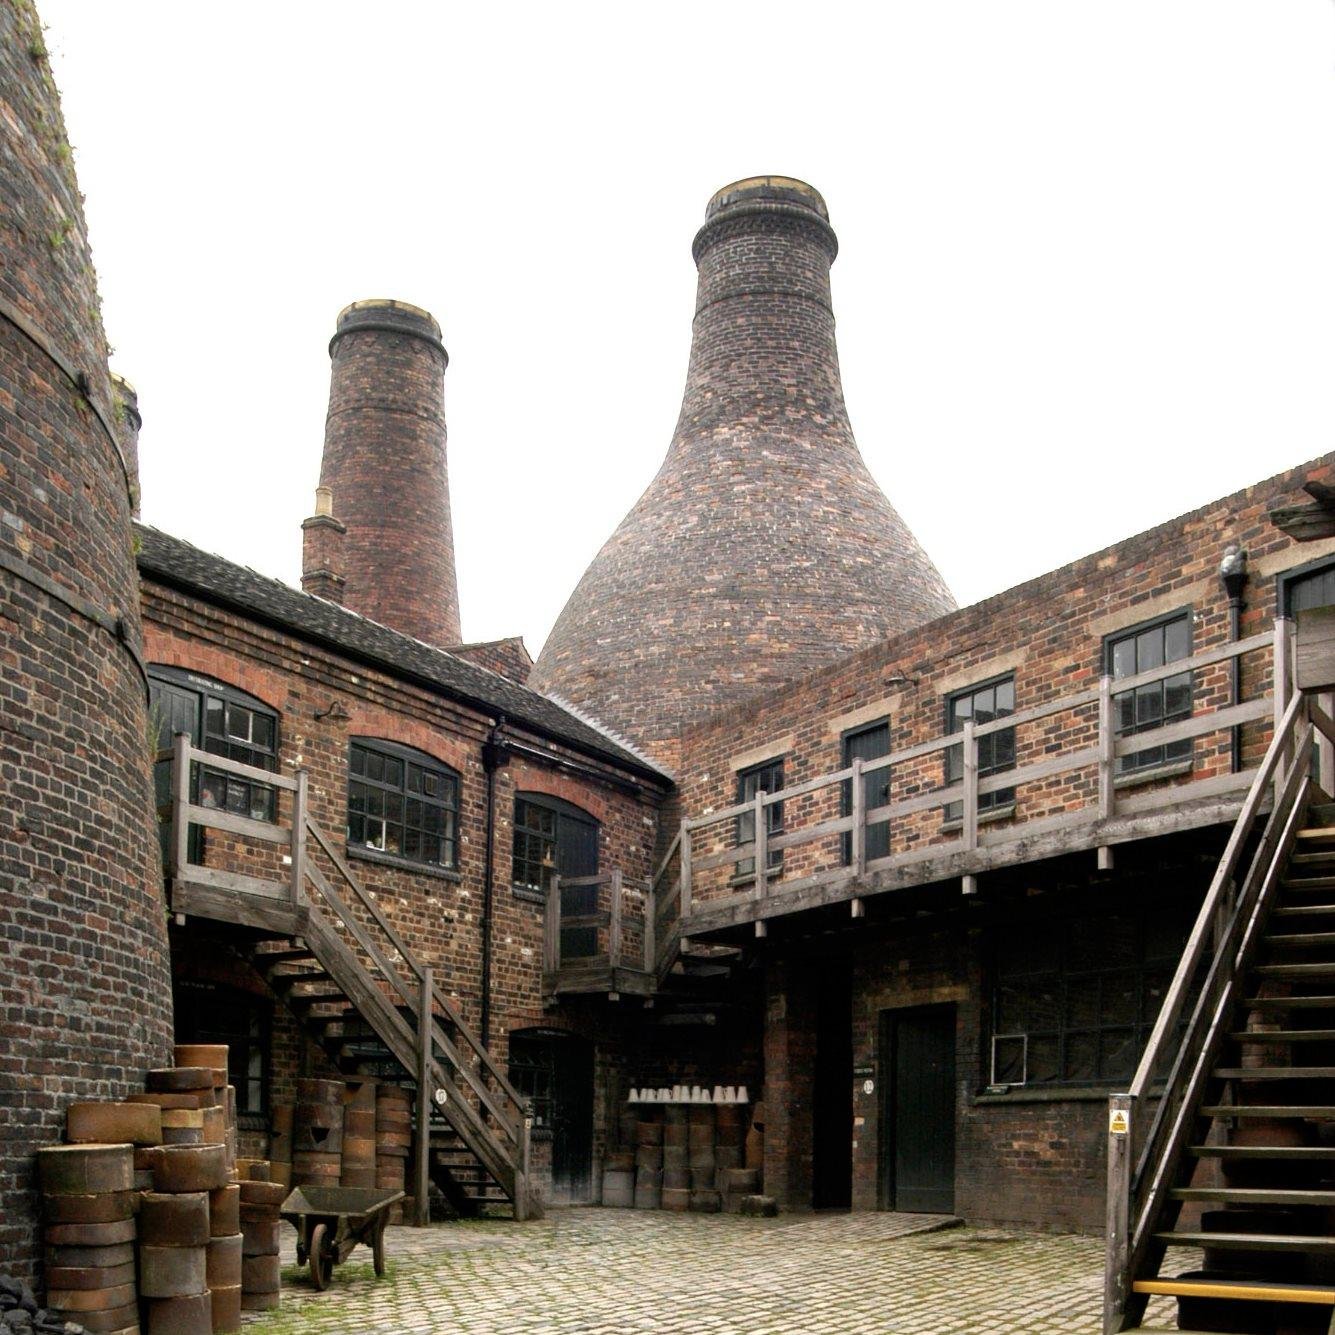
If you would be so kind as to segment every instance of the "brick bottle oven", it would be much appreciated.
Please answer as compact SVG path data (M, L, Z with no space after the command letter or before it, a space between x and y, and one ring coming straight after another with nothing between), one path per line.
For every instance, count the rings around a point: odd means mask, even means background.
M142 1086L143 1072L171 1056L171 999L161 875L149 781L149 738L137 584L130 527L130 477L122 448L80 199L36 12L26 0L0 5L0 80L8 122L0 147L0 432L0 933L5 949L0 995L0 1273L32 1274L37 1258L34 1196L30 1185L34 1148L59 1138L65 1106L74 1099L112 1097Z
M461 643L460 621L448 486L443 376L448 359L436 321L423 309L394 300L357 301L340 312L331 344L331 384L317 513L304 523L303 587L394 629L440 648Z
M563 695L669 760L678 727L800 676L831 659L946 613L955 605L939 574L870 475L857 449L843 401L828 278L838 245L821 195L801 181L760 176L736 183L714 195L692 250L700 273L693 340L682 411L665 461L653 482L595 559L564 609L534 669L531 685Z

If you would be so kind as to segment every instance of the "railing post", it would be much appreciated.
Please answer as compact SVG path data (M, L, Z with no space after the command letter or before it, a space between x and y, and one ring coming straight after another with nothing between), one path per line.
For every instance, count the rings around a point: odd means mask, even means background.
M514 1203L514 1214L517 1221L522 1222L528 1218L530 1213L530 1181L529 1177L532 1118L530 1107L526 1104L520 1108L518 1157Z
M851 839L852 863L855 877L860 880L866 875L866 797L862 771L863 761L861 757L855 757L852 762L852 799L851 806L852 824Z
M611 898L609 924L609 965L614 970L619 967L621 955L622 935L622 871L617 867L611 874L610 884ZM615 991L615 978L612 984Z
M290 896L293 907L298 907L303 902L306 871L306 828L308 812L308 771L304 768L299 768L295 775L297 786L293 794L290 853L291 861Z
M1130 1257L1130 1202L1134 1131L1135 1099L1129 1092L1110 1095L1108 1125L1105 1276L1103 1315L1103 1335L1113 1335L1120 1330L1132 1279L1128 1273Z
M652 883L648 883L645 888L644 909L644 972L653 973L656 967L655 946L656 918L656 892Z
M430 1121L432 1101L431 1061L433 994L432 967L424 964L421 971L421 987L418 1018L417 1089L417 1140L414 1179L415 1201L415 1225L421 1228L429 1224Z
M1098 816L1101 821L1110 820L1115 813L1115 735L1113 711L1112 678L1106 673L1100 676L1098 708ZM1097 857L1099 870L1111 870L1113 865L1113 852L1110 845L1098 847Z
M544 923L545 929L545 944L546 966L549 973L556 974L560 966L560 876L554 874L548 891Z
M173 884L183 877L189 862L189 849L188 842L189 822L186 817L186 809L190 803L190 734L178 731L173 737L171 829L170 830L170 864L169 871Z
M1272 690L1274 710L1274 729L1277 734L1293 693L1293 663L1291 631L1293 623L1287 618L1277 616L1274 627L1274 644L1272 670ZM1274 777L1274 794L1277 801L1292 759L1291 747L1285 744Z
M768 835L765 808L765 792L757 791L754 801L754 868L755 876L753 893L757 900L763 899L766 893L768 874Z
M680 854L680 884L678 921L683 924L691 909L692 887L692 834L688 826L683 821Z
M962 743L963 769L962 831L962 846L965 851L973 851L977 848L978 807L978 761L974 722L971 717L964 722ZM974 894L977 889L977 877L967 873L963 878L963 894Z

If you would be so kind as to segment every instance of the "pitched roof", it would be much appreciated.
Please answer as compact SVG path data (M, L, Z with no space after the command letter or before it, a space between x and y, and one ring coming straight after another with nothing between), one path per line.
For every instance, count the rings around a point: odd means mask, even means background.
M555 700L481 666L390 629L352 611L204 551L148 525L135 524L139 545L137 561L141 573L396 675L437 690L490 714L504 714L509 721L660 783L670 782L671 775L602 725L582 717Z

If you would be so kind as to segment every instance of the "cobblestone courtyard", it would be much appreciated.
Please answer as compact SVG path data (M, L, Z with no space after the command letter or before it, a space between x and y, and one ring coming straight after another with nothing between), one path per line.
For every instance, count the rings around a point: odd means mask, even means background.
M391 1228L387 1241L392 1273L377 1284L367 1250L359 1248L320 1295L294 1266L293 1231L285 1225L283 1311L249 1320L246 1335L364 1335L368 1332L457 1332L461 1335L628 1335L645 1332L715 1335L1005 1335L1096 1335L1104 1248L1098 1239L941 1227L941 1217L897 1214L789 1216L771 1220L588 1208L552 1211L546 1220L519 1225L504 1220L438 1224L427 1230Z

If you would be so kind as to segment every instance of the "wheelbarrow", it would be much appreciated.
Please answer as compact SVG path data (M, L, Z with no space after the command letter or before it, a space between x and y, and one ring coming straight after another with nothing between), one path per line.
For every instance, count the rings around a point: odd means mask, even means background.
M334 1264L344 1262L360 1242L372 1249L375 1275L380 1278L385 1271L384 1235L391 1207L405 1196L404 1191L357 1188L341 1188L307 1185L293 1189L280 1206L280 1216L297 1229L297 1261L300 1266L309 1263L311 1277L317 1290L326 1289Z

